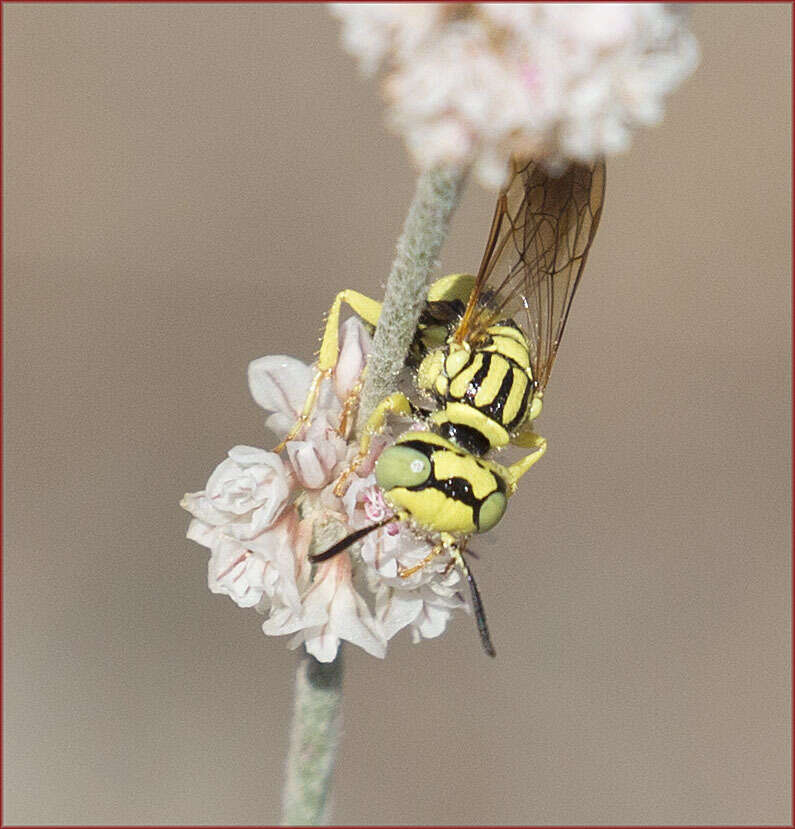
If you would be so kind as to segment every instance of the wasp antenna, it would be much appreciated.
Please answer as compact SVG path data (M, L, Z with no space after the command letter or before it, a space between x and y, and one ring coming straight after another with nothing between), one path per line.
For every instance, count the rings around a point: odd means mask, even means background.
M319 563L327 560L342 552L350 546L371 532L395 520L395 516L389 516L388 518L367 527L354 531L323 552L308 556L309 560L314 563Z
M492 643L489 632L484 607L475 580L472 573L463 558L462 550L455 550L454 557L467 579L470 589L477 627L480 635L482 645L486 653L492 657L496 657L496 651Z

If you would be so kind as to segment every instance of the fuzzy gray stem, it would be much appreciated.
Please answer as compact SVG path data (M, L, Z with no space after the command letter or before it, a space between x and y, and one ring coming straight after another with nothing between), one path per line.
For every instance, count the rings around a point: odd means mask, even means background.
M380 400L393 392L416 328L426 295L429 274L435 265L448 230L449 220L457 205L466 171L454 168L438 168L421 174L397 247L397 251L387 283L384 301L368 364L359 412L359 427L363 424ZM299 665L296 678L295 707L291 732L284 792L282 825L318 825L327 818L329 793L340 733L342 677L342 650L330 664L322 664L306 653Z
M386 286L385 296L370 355L359 409L358 424L360 429L377 404L395 390L396 380L402 367L416 328L426 295L429 274L436 265L439 253L447 234L450 218L458 203L466 171L458 168L440 167L422 173L399 240L396 254Z
M309 654L304 655L297 669L295 692L295 706L291 731L283 800L282 826L319 825L325 822L328 812L328 799L341 728L342 652L341 646L336 658L330 663L321 663Z

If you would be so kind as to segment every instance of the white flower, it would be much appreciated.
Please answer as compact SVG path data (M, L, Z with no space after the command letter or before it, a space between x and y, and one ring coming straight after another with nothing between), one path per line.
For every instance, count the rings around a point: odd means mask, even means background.
M307 489L320 489L330 483L339 464L343 462L347 455L348 445L332 423L327 411L320 411L313 419L306 432L304 439L288 441L285 447L290 461L300 483ZM339 413L333 418L336 423L339 419Z
M306 556L311 536L311 525L299 521L297 511L290 507L277 522L254 537L241 540L228 532L228 527L215 527L195 518L189 525L187 537L211 549L211 555L208 564L208 587L212 592L229 596L239 607L253 607L261 604L264 598L278 596L277 602L288 606L298 613L301 609L300 593L308 581L309 567Z
M181 505L193 515L187 537L210 549L207 584L212 592L229 596L239 607L254 607L268 616L261 627L266 635L291 635L290 647L302 645L320 661L333 661L343 639L382 659L389 639L406 628L415 642L442 634L455 609L470 610L460 591L462 576L447 555L432 557L429 543L398 522L387 524L344 552L312 568L308 551L321 552L352 531L377 524L391 514L372 472L376 458L391 439L388 433L374 437L369 456L352 476L342 498L333 493L335 482L359 450L340 427L340 420L358 384L370 349L370 335L355 317L342 325L339 359L330 377L324 379L309 423L286 445L283 455L248 446L235 446L212 473L203 491L186 494ZM252 396L269 414L266 424L282 439L299 416L316 372L291 356L262 357L250 363L248 375ZM411 568L418 568L406 578L400 574Z
M423 169L438 164L473 164L482 184L497 188L505 177L507 160L512 153L548 158L552 163L572 158L586 161L625 150L636 127L660 121L664 98L690 74L698 63L698 47L680 12L663 4L554 3L396 4L335 3L331 10L343 22L343 42L367 73L383 67L390 126L403 135L415 160Z
M319 565L313 585L303 599L308 618L313 616L321 621L302 629L290 642L292 648L304 643L308 652L321 662L330 662L336 657L340 639L357 645L372 655L381 658L385 657L387 640L382 627L374 619L366 603L353 586L351 558L346 552Z
M248 369L248 380L250 392L256 403L272 414L266 419L265 426L282 438L298 419L314 375L314 369L293 357L279 355L262 357L250 363ZM328 382L323 382L317 407L324 409L337 405Z
M370 350L370 337L359 320L355 317L351 317L343 323L341 329L339 357L333 373L334 389L339 400L344 401L353 390L358 382L365 365L367 356Z
M409 625L413 641L417 642L422 638L435 638L443 633L454 609L470 610L461 591L462 575L447 556L437 556L406 579L399 574L421 563L431 551L430 545L402 526L397 533L389 531L394 528L388 525L365 539L362 545L361 556L378 577L371 579L376 589L376 614L388 638Z
M212 527L223 527L229 535L239 538L252 538L274 522L286 505L293 486L293 475L284 465L281 458L274 453L248 446L236 446L228 452L228 458L218 465L208 480L205 490L185 495L181 505L203 523Z

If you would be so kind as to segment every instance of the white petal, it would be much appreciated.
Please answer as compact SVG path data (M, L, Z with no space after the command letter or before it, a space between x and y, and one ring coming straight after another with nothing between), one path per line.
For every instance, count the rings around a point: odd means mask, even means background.
M261 448L244 445L237 445L228 451L228 456L239 465L244 466L262 465L271 467L276 471L281 472L283 467L282 461L279 455Z
M273 609L269 618L262 625L262 631L268 635L287 635L306 628L321 626L327 619L329 614L322 608L317 606L298 610L285 606L280 606Z
M297 579L299 568L298 559L306 557L306 549L309 542L308 525L298 522L296 510L293 506L277 523L254 538L245 541L246 547L272 564L279 574L279 580L276 588L280 602L299 613L302 607Z
M345 493L342 498L348 521L352 528L356 529L365 524L365 518L363 509L356 507L360 505L360 496L375 484L374 474L363 478L357 475L353 475Z
M250 391L255 401L267 411L281 414L291 423L295 421L303 407L304 402L314 375L314 369L299 360L289 356L280 355L263 357L251 362L248 367L248 379Z
M198 519L192 519L187 530L186 537L206 547L210 548L214 542L217 535L217 528Z
M366 604L356 591L351 580L352 571L350 558L346 552L333 559L320 565L315 575L315 582L304 599L304 605L307 611L316 605L326 608L329 620L323 625L310 628L300 633L308 651L320 661L331 661L336 654L339 640L344 639L357 645L372 655L382 659L385 655L387 642L380 625L372 616Z
M205 491L191 493L186 493L179 505L201 521L211 525L219 526L233 520L234 516L215 507L206 496Z
M391 639L395 634L413 622L419 615L423 607L423 600L412 591L401 592L388 587L382 586L379 590L376 601L376 615L382 625L384 633L387 639Z
M208 586L211 592L227 595L240 607L253 607L260 601L263 592L262 579L258 577L255 569L253 581L250 577L249 560L251 554L241 543L227 536L219 535L212 549L212 554L208 563Z
M303 486L310 489L320 489L330 481L330 472L334 465L328 466L328 450L321 445L317 446L308 441L289 441L286 445L288 456L298 479Z
M380 625L373 619L365 602L354 589L351 581L347 580L341 583L336 593L330 611L330 624L338 637L354 643L376 658L384 658L386 651L386 639Z
M326 625L322 627L310 629L304 632L302 640L305 644L306 650L320 662L327 663L333 661L337 654L340 640Z
M445 630L451 614L449 609L436 606L425 603L420 614L414 623L414 627L422 637L427 639L437 637L442 634Z
M213 523L212 517L206 507L219 511L221 519L215 523L228 523L232 521L250 525L248 535L255 534L271 524L285 507L293 484L292 476L280 457L274 453L248 446L238 446L229 451L229 457L219 464L209 478L204 495L208 505L199 500L188 501L190 507L203 508L203 514L194 513L203 520Z
M370 348L370 337L360 320L355 317L349 317L341 327L340 348L338 361L334 371L334 385L337 396L343 402L358 381L365 364Z

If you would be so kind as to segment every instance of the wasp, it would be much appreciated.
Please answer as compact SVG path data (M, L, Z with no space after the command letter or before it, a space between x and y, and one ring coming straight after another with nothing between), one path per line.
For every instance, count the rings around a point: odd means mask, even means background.
M513 159L507 184L499 194L487 241L477 274L453 274L437 280L429 288L424 309L406 364L413 369L416 390L434 403L431 410L419 408L404 392L394 392L377 406L362 430L359 454L336 483L337 494L344 492L346 479L367 456L373 436L382 430L389 414L424 418L428 429L406 431L381 453L375 465L376 481L393 513L387 519L352 533L327 550L310 557L316 562L329 559L377 528L393 521L404 521L433 542L431 553L419 564L400 573L406 578L436 556L446 554L460 568L468 583L482 644L488 655L495 656L478 587L463 554L470 536L490 530L500 521L520 479L545 454L547 441L533 430L568 316L601 216L605 185L605 163L573 164L560 175L554 175L539 161ZM323 378L330 374L337 360L339 316L343 302L373 327L378 323L380 303L349 289L337 295L328 315L315 377L300 418L278 449L308 422ZM529 450L520 460L506 467L491 457L510 444ZM343 422L349 418L354 401L343 407Z

